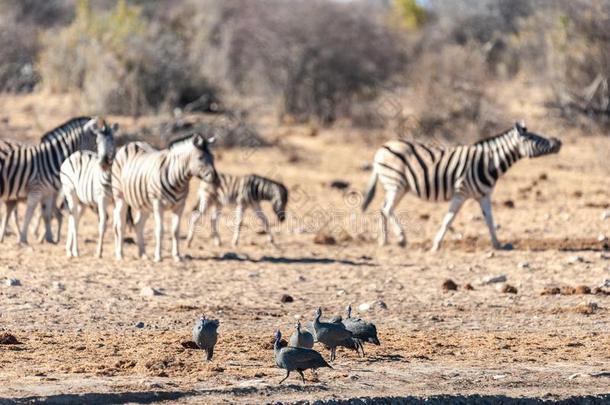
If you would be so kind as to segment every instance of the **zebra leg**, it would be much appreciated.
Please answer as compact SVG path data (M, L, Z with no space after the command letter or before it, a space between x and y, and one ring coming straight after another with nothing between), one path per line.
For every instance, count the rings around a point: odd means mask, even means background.
M207 209L207 202L204 197L200 197L200 203L198 208L192 211L189 223L189 227L187 239L187 247L190 248L195 232L197 224L199 220L205 213Z
M163 224L163 208L159 200L155 200L153 203L153 210L155 221L155 233L156 243L154 261L159 263L162 259L161 251L162 251Z
M63 213L62 213L60 208L56 206L54 206L54 215L56 219L57 223L57 236L55 242L56 244L60 242L61 238L61 232L63 221Z
M134 224L134 229L136 234L136 238L138 249L138 258L146 258L144 239L143 231L144 232L145 223L150 215L150 213L146 211L139 211L135 217L137 218Z
M397 217L395 216L394 211L395 208L399 203L404 195L404 191L398 190L390 190L386 195L390 196L386 204L383 209L385 213L386 218L389 218L394 230L394 232L398 239L398 245L402 247L406 247L406 239L404 230L401 225ZM387 234L387 225L386 227L386 236Z
M68 207L69 212L68 223L68 230L66 244L66 253L68 257L72 257L74 239L76 238L75 233L75 218L77 209L75 205L77 204L76 197L75 193L71 192L67 192L65 197Z
M449 209L447 213L444 217L441 227L435 237L431 251L434 252L438 251L440 247L445 234L447 230L453 221L456 215L459 211L465 200L463 196L459 195L455 195L451 200Z
M96 257L101 259L102 255L104 235L105 235L107 220L107 211L106 213L108 202L107 198L102 196L98 200L98 217L99 221L98 228L98 242L96 252Z
M75 204L74 228L73 236L72 251L72 255L75 257L79 257L78 242L78 230L79 224L84 208L78 201Z
M212 210L211 217L211 235L216 246L220 246L221 245L221 241L220 236L218 230L218 221L220 214L221 211L217 205L214 205Z
M240 229L242 224L243 218L244 207L240 204L238 204L235 213L235 225L233 238L232 243L233 246L237 246L239 241L240 233Z
M385 246L387 243L387 221L389 217L394 225L393 212L394 208L400 200L401 196L396 189L393 188L386 191L384 202L380 211L380 233L378 242L379 246ZM397 222L394 226L398 225L402 234L402 245L404 245L404 233L400 227Z
M487 225L490 235L492 245L494 249L500 249L501 245L497 238L495 227L492 214L492 210L490 197L491 196L487 195L478 200Z
M45 228L44 239L47 243L54 243L52 230L51 227L51 223L53 212L53 208L55 204L55 193L44 200L41 206L41 213ZM40 216L38 220L40 222ZM40 241L42 242L43 237Z
M275 245L274 239L269 227L269 223L263 211L258 202L253 202L252 205L255 211L256 216L257 216L261 223L263 227L265 232L268 236L268 241L273 245Z
M37 192L28 194L27 201L27 206L21 231L19 241L20 244L27 245L28 234L29 226L33 216L34 211L39 204L42 197L40 193Z
M180 222L181 218L184 208L184 204L181 204L173 209L172 214L172 254L174 261L178 262L182 260L179 250L179 240Z
M0 242L4 241L5 234L9 219L13 215L14 221L17 221L17 216L16 209L17 201L7 201L4 203L5 207L5 214L2 220L0 227ZM15 232L19 232L19 228L17 222L15 223L17 227Z
M115 196L115 207L113 215L113 228L115 236L115 254L117 260L123 260L123 243L125 226L127 210L127 206L124 200Z

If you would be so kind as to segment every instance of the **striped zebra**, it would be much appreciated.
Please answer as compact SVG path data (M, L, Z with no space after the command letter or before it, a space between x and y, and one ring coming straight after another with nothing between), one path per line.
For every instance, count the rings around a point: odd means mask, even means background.
M34 223L35 234L38 236L42 218L44 220L42 213L46 208L46 204L51 204L52 215L57 221L57 237L55 241L59 241L63 219L63 215L60 209L55 203L57 199L63 199L63 196L52 196L41 203L41 207L33 221ZM20 229L16 207L18 202L25 202L26 198L18 201L11 201L6 203L5 214L0 221L0 244L4 241L9 220L12 216L13 224L19 238L19 229ZM2 161L7 157L9 153L16 149L27 145L19 142L13 141L0 140L0 161ZM38 241L42 243L45 239L46 233L41 233ZM50 227L50 224L45 224L45 228ZM0 204L4 204L1 200Z
M212 238L218 247L221 243L218 231L218 220L222 206L236 205L234 234L232 243L235 247L238 243L244 210L249 207L253 209L262 224L270 243L274 245L274 240L269 228L269 223L260 206L260 201L270 201L277 217L281 222L285 220L285 212L288 199L288 190L283 184L258 175L236 176L219 173L217 182L201 182L198 193L198 201L192 212L186 246L190 247L195 231L196 224L199 218L204 215L208 207L212 206L211 225Z
M112 187L115 204L114 221L116 252L117 259L122 259L124 231L128 206L133 210L139 258L145 256L143 233L145 222L152 210L156 225L155 229L156 247L154 261L160 261L163 229L163 211L169 208L172 212L172 255L175 261L181 260L178 243L180 222L189 188L189 183L192 175L215 182L216 175L213 156L208 147L214 142L214 138L206 140L201 134L194 134L172 141L166 149L160 151L143 142L129 143L118 150L112 169Z
M12 212L17 202L25 199L27 206L23 224L20 233L20 243L27 244L28 228L36 207L41 202L45 202L43 216L46 225L45 238L48 242L53 242L50 227L50 220L53 210L55 196L60 187L59 170L62 163L69 155L78 150L93 150L96 144L95 140L98 135L97 118L85 117L79 117L71 120L45 134L41 139L41 143L37 145L19 146L0 158L0 198Z
M118 124L113 124L110 128L104 121L101 126L103 137L98 138L97 153L89 151L78 151L69 156L60 167L60 179L64 196L69 210L68 231L66 243L67 257L78 257L78 226L84 207L88 207L97 212L99 221L99 234L96 252L96 257L100 258L102 254L104 236L106 228L108 206L112 199L111 178L111 168L115 153L114 137L118 129Z
M406 246L406 240L404 232L393 211L407 191L412 191L420 198L429 201L450 201L449 209L433 242L431 251L437 251L440 247L445 234L465 200L469 198L476 199L479 203L489 231L493 248L502 247L496 236L492 213L490 196L499 177L504 173L518 160L525 157L532 158L559 152L562 143L556 138L547 139L527 130L522 124L516 123L514 127L496 136L483 140L471 145L463 145L446 148L434 147L404 140L396 140L385 143L375 154L373 172L369 182L362 208L366 210L374 196L378 179L385 189L385 200L381 209L380 232L379 244L384 245L387 240L387 220L389 219L399 240L399 245Z

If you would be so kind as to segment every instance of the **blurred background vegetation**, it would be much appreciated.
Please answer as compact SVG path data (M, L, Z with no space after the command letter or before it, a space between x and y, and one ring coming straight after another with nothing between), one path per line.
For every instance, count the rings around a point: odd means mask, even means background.
M88 113L136 116L176 111L218 113L238 110L242 117L251 115L263 104L280 123L311 123L316 126L345 125L362 128L408 127L423 134L452 138L465 131L489 135L507 124L503 110L507 103L535 97L535 91L544 94L542 106L548 115L569 125L606 129L610 124L609 79L610 73L610 0L340 0L176 0L172 1L138 0L0 0L0 90L5 93L49 92L74 94L81 98Z

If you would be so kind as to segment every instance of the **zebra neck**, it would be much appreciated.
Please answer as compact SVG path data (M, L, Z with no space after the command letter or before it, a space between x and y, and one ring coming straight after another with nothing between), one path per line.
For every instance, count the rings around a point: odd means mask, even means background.
M182 190L187 188L192 174L189 167L190 160L188 154L171 153L171 150L167 158L166 164L162 166L162 169L165 173L166 177L176 190Z
M515 163L522 157L519 148L518 140L512 130L510 132L502 136L495 138L483 143L483 147L489 157L489 171L495 179L504 173Z

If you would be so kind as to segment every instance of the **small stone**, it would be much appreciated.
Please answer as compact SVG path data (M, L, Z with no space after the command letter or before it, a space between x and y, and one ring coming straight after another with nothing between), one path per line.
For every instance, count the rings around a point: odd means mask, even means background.
M602 288L610 288L610 279L604 279L600 285L599 287Z
M151 287L143 287L140 291L140 295L149 297L152 296L159 296L163 294L159 291Z
M16 345L21 344L14 335L11 334L7 332L4 332L0 333L0 345Z
M500 292L504 293L517 294L518 291L517 288L509 284L503 284L500 288Z
M294 301L293 297L287 294L284 294L280 297L280 301L283 303L290 303Z
M256 272L252 272L248 273L248 277L251 278L256 278L260 276L260 273L255 271Z
M515 204L513 200L505 200L503 203L504 206L511 209L514 208L515 208Z
M491 251L486 254L486 258L491 258L495 257L495 252L493 251Z
M570 256L567 260L568 263L571 264L581 263L585 261L583 257L581 256Z
M552 287L545 287L541 293L541 295L557 295L561 293L561 291L559 287L554 286Z
M303 275L299 275L298 277L297 275L297 281L302 282L306 281L306 279Z
M597 241L600 242L604 242L608 240L608 237L607 236L603 234L599 234L597 238Z
M503 274L499 275L489 276L487 276L481 279L479 283L479 284L484 285L492 284L497 283L502 283L507 281L507 276Z
M360 170L363 171L368 171L372 170L372 164L368 161L364 161L360 166Z
M470 283L466 283L462 288L465 290L469 291L473 291L474 289L474 288Z
M363 303L358 306L359 311L364 312L369 311L371 307L370 303Z
M144 328L145 325L144 322L140 321L138 322L133 326L136 328L140 328L138 329Z
M5 281L5 285L8 286L21 286L21 283L19 279L13 278L7 278Z
M342 190L347 189L350 185L350 183L346 181L340 180L335 180L330 183L330 187L333 188L340 190Z
M343 290L338 290L336 293L337 296L341 296L345 294L345 291Z
M62 283L58 281L54 281L52 284L53 288L57 290L58 291L64 291L65 289L65 285Z
M314 243L316 244L325 245L334 245L337 243L336 242L335 238L331 235L327 234L323 232L319 232L315 235L314 239Z
M606 220L606 219L610 218L610 210L605 210L607 211L602 212L601 217L602 220Z
M302 316L299 314L295 314L294 317L295 320L299 320L302 319Z
M458 287L456 283L452 280L450 279L446 279L442 284L442 288L444 292L452 291L456 291Z
M388 308L386 303L380 300L376 300L374 304L377 308L385 310L389 309Z
M523 261L525 262L519 262L518 265L519 268L524 269L530 268L530 266L529 262Z
M584 285L580 285L576 287L575 288L575 294L583 295L585 294L589 294L591 293L591 289L588 286Z

